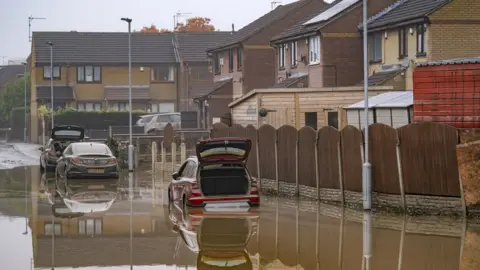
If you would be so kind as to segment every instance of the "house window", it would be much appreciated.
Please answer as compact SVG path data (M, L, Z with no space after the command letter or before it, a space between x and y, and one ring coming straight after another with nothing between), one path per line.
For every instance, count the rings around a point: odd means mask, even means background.
M426 25L422 24L420 25L418 25L416 30L417 44L417 56L425 56L426 54Z
M214 64L214 74L219 75L217 74L221 74L220 59L220 57L218 53L215 53L214 56L214 60L213 58Z
M312 64L316 64L320 63L320 37L318 36L314 36L309 38L309 63Z
M371 46L371 61L374 62L381 62L382 60L382 45L383 41L382 34L380 33L376 33L374 34L373 34Z
M80 66L82 67L77 67L77 82L92 83L96 83L101 82L101 67L95 66Z
M51 66L46 66L44 67L43 68L43 75L44 79L48 79L50 80L52 75L51 70ZM53 80L59 80L61 77L61 70L59 66L54 66L53 69Z
M102 105L101 103L84 103L82 102L77 104L77 110L80 111L101 111Z
M407 56L408 56L408 38L406 28L402 28L398 30L399 40L398 38L399 44L399 58L403 58Z
M51 224L53 223L45 223L44 226L44 234L49 236L54 234L57 235L62 235L61 224L57 223Z
M291 52L290 66L292 67L296 67L297 65L297 42L292 42L291 44L291 48L290 52Z
M278 56L279 54L279 67L280 69L284 69L285 67L285 44L281 44L278 49L279 51Z
M317 130L317 112L305 112L305 125L310 127L314 129L315 130Z
M174 67L170 66L165 66L161 67L155 67L151 69L151 79L152 81L161 82L173 82L174 80Z
M241 48L237 48L237 70L240 71L242 70L243 64L243 52Z
M155 103L151 104L151 111L157 113L167 113L174 112L175 106L173 102L162 102L160 103Z
M234 49L230 49L229 52L229 72L233 72L234 68Z
M327 117L328 115L328 126L334 127L334 128L338 129L338 111L329 111Z
M103 226L102 227L103 223L101 219L82 219L78 221L78 234L81 235L87 235L89 236L98 235L102 234Z
M111 104L110 108L115 111L127 111L128 109L128 103L126 102L115 102Z

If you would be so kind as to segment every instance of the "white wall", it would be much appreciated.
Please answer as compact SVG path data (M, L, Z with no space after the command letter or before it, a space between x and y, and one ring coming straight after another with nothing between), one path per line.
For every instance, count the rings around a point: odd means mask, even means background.
M377 108L379 109L375 109L376 115L376 123L380 123L396 128L409 124L409 119L408 115L409 111L407 108L389 108L381 109ZM347 118L348 124L356 127L362 129L364 125L364 110L347 110ZM373 110L369 110L369 122L374 124Z

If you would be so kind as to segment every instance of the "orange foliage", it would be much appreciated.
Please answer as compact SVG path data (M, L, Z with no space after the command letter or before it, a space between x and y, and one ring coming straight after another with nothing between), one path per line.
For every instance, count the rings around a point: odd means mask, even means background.
M204 32L215 31L215 27L211 24L210 25L211 19L204 17L193 17L188 19L187 19L186 23L178 23L175 29L176 32Z
M144 26L140 31L140 32L155 33L169 33L170 31L170 30L162 28L163 29L159 29L154 25L153 24L150 26Z

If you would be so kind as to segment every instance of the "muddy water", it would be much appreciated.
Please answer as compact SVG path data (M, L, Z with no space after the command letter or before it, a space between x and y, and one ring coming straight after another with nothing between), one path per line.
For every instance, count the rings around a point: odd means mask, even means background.
M480 269L480 226L459 220L433 218L389 216L374 214L370 216L355 211L313 202L264 197L258 212L251 212L248 220L238 217L238 213L226 213L216 217L205 217L205 213L184 215L176 207L168 208L162 183L145 172L121 180L118 186L113 187L106 183L93 180L84 187L79 185L75 189L83 191L83 195L72 196L70 201L80 201L88 196L102 197L102 204L83 206L73 203L68 207L60 197L55 197L55 181L50 177L40 175L38 167L29 167L0 172L0 269L91 269L96 266L102 269L138 269L219 269L226 265L236 269L326 269L330 270L387 269L404 269L466 270ZM111 205L105 202L115 199Z

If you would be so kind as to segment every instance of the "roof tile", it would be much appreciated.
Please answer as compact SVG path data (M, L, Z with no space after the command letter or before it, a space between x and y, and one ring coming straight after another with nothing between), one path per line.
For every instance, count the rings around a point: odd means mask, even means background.
M371 86L378 86L385 82L386 81L392 78L403 71L405 70L403 69L394 69L396 70L387 71L383 71L377 72L372 75L368 77L368 85ZM364 81L363 80L357 85L363 85Z
M300 75L302 76L292 77L288 78L272 86L272 88L289 88L293 86L297 86L295 84L301 80L306 78L309 76L307 75Z
M194 32L174 33L177 41L179 52L184 62L208 62L207 54L206 50L232 37L232 32L228 31L215 31L213 32Z

